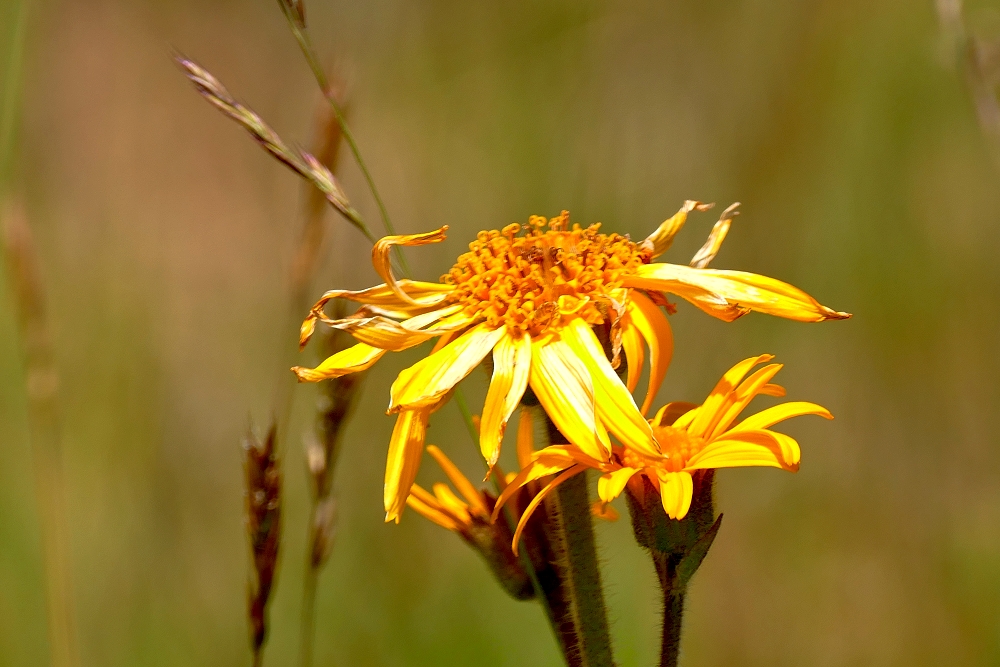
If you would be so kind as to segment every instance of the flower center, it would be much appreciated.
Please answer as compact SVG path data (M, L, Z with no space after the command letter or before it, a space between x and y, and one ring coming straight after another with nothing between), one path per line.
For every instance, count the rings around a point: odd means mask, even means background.
M669 463L665 466L673 473L681 470L693 456L703 448L705 444L704 439L693 437L686 431L669 426L653 426L653 434L663 455L669 458Z
M462 305L467 316L485 320L489 326L505 326L538 336L552 325L557 325L562 315L576 314L592 324L600 324L608 316L608 305L612 302L623 303L625 294L621 286L621 276L648 262L650 256L625 236L599 233L600 223L585 228L575 225L570 228L568 211L559 216L548 220L540 216L530 217L524 236L518 236L523 227L516 223L504 227L502 231L482 231L469 246L470 251L461 255L452 269L440 279L456 288L448 300Z

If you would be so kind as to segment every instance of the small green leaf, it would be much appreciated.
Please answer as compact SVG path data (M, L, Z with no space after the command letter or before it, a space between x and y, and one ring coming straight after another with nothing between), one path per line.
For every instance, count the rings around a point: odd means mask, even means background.
M721 513L712 525L694 544L681 560L677 567L677 577L682 587L686 587L688 583L703 561L714 541L720 527L723 515Z

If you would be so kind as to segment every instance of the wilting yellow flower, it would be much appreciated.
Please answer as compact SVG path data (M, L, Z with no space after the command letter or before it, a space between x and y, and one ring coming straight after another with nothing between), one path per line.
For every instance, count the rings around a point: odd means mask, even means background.
M439 283L395 279L389 262L393 245L415 246L442 241L447 227L424 234L384 237L373 248L373 265L385 283L363 291L334 290L323 296L303 324L300 341L304 346L319 321L352 334L360 343L328 358L316 368L293 368L301 381L317 381L368 369L387 351L400 351L434 338L438 339L430 355L401 372L392 386L388 414L399 414L390 442L384 489L386 520L398 520L419 466L429 415L443 404L451 390L492 351L493 373L482 414L479 445L489 466L496 464L507 421L529 386L560 432L595 461L609 462L611 453L610 433L631 450L656 457L660 450L645 417L672 356L672 333L661 306L668 306L663 293L674 293L712 315L728 322L752 310L805 322L850 316L829 309L791 285L756 274L702 268L714 257L733 217L729 209L695 259L696 267L650 262L667 249L690 211L707 207L691 201L646 239L638 243L620 235L600 233L600 225L570 226L568 212L550 220L535 215L525 228L514 223L499 231L482 232ZM322 311L326 302L342 297L363 304L355 316L331 320ZM641 411L630 394L637 384L648 346L651 377ZM628 364L627 382L623 384L616 371L622 349Z
M634 475L644 475L659 492L664 511L671 519L684 519L692 502L693 475L705 470L732 467L769 466L796 472L799 466L800 450L797 442L789 436L770 430L774 424L793 417L812 414L832 419L832 415L822 406L806 402L781 403L748 417L737 424L732 424L755 396L761 394L784 396L784 389L770 382L782 366L778 364L769 364L746 377L753 367L774 358L770 355L762 355L739 362L724 375L701 406L685 403L670 403L660 409L650 423L661 455L653 457L624 447L615 446L610 460L595 459L574 444L550 446L534 453L532 461L510 483L498 499L494 513L520 488L533 481L551 475L556 475L533 499L521 517L514 539L514 548L530 515L546 495L567 479L588 469L603 472L597 483L600 502L606 505L620 495Z

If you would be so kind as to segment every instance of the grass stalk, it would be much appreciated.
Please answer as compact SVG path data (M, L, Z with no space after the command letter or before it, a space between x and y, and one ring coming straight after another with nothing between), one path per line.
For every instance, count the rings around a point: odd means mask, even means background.
M10 192L15 152L15 141L21 97L23 65L29 10L29 2L21 0L15 5L4 79L3 101L0 110L0 198L4 199L0 219L2 223L4 258L18 316L24 354L29 434L36 499L41 526L46 598L47 633L51 666L56 667L77 667L79 660L73 605L73 590L70 563L70 541L66 507L62 452L58 373L55 367L43 285L34 239L23 208L7 198Z
M390 235L396 234L387 209L347 122L343 109L329 85L327 77L318 60L305 23L303 2L291 2L287 0L279 0L279 5L282 9L292 33L322 93L329 104L340 127L344 137L377 205L386 233ZM397 258L405 274L411 273L400 247L396 245L395 249Z
M27 395L28 422L36 496L42 533L50 662L55 667L76 667L79 663L74 618L69 535L62 456L59 377L55 367L44 294L34 241L23 209L9 201L2 212L4 256L17 310L23 345Z

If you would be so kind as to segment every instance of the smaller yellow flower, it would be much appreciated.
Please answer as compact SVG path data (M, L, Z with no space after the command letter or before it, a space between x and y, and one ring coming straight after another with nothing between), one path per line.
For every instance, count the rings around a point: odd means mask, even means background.
M447 484L439 483L433 485L433 494L416 484L412 485L406 501L407 506L433 522L460 535L467 536L475 521L484 524L489 523L491 512L482 495L470 481L463 475L449 458L436 446L428 444L426 451L435 459L446 475L464 499L458 497Z
M770 430L770 426L793 417L812 414L832 419L830 412L817 404L806 402L787 402L766 409L734 425L735 420L756 395L784 396L784 389L770 382L783 365L769 364L747 376L756 365L773 360L772 355L762 355L739 362L725 374L701 406L685 403L668 403L649 422L661 454L658 458L616 444L609 461L595 459L573 444L550 446L534 453L531 461L506 488L496 503L498 509L521 487L545 476L556 475L535 497L522 515L513 542L515 549L524 525L545 496L567 479L588 469L599 470L598 493L603 506L617 498L635 475L644 475L659 492L664 512L672 519L683 519L691 507L694 474L705 470L731 467L770 466L794 472L799 468L800 452L798 443L790 436Z
M491 521L491 514L495 500L489 493L481 491L467 479L439 448L429 444L427 451L438 463L461 497L448 484L438 483L433 485L433 494L416 484L411 485L406 502L407 506L437 524L456 533L470 546L478 552L503 588L515 599L524 600L534 598L536 593L531 579L516 553L507 549L512 539L511 526L505 521ZM503 488L504 477L497 466L491 470Z

